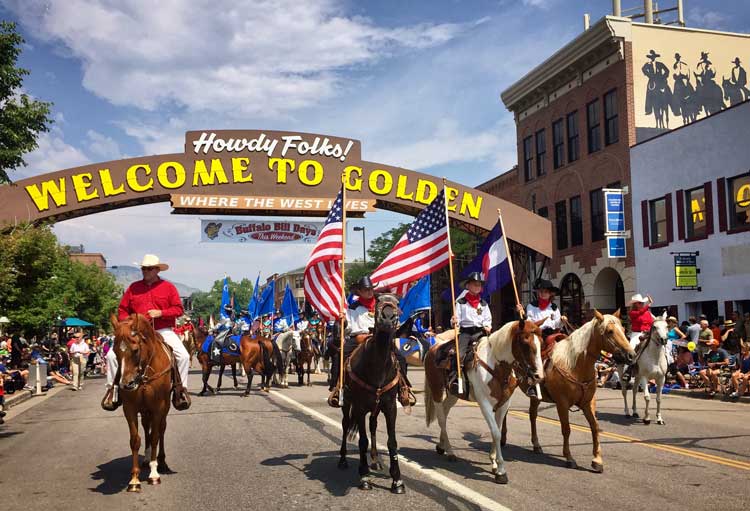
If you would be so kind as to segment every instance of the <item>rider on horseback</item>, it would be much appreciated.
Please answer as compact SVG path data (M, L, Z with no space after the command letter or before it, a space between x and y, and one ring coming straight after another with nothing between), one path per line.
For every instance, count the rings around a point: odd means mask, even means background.
M230 336L234 327L233 317L235 313L229 303L224 306L222 317L216 330L214 340L209 351L209 355L213 363L217 365L221 363L222 352L224 347L226 346L226 341Z

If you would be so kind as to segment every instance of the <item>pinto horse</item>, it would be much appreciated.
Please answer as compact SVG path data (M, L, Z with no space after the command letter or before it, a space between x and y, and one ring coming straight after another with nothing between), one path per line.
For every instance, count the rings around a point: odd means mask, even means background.
M399 366L393 347L393 340L400 316L397 297L392 294L381 294L378 298L375 310L375 323L374 334L354 350L347 361L343 384L344 396L342 407L342 439L338 467L343 470L347 468L347 437L352 438L358 432L360 461L359 466L360 490L371 490L370 469L367 459L368 442L366 416L370 414L371 449L370 453L375 469L381 466L377 449L376 435L378 414L383 411L386 420L388 439L387 443L390 460L391 492L397 494L405 494L405 486L401 478L396 435L397 393L401 378Z
M127 488L128 492L141 492L140 478L139 451L141 444L138 428L138 414L140 413L144 430L144 436L148 444L150 474L147 482L152 485L161 483L160 474L170 472L165 460L164 437L170 405L170 395L172 387L172 356L171 351L146 317L135 313L128 319L119 322L115 315L110 316L115 335L114 347L118 362L118 370L114 380L121 383L121 396L124 414L129 426L132 457L131 478Z
M489 336L481 339L476 348L477 365L464 373L470 384L470 401L477 402L490 429L493 440L490 456L495 482L502 484L509 483L501 451L501 436L500 425L505 419L510 403L510 398L518 383L518 375L533 385L542 380L541 341L542 334L538 323L521 320L508 323ZM439 346L435 345L429 350L425 360L425 391L426 421L428 427L437 417L441 432L436 449L439 455L447 454L450 461L456 461L448 436L446 427L448 414L459 398L444 392L448 385L447 370L437 366L435 362Z
M599 430L595 412L596 373L594 365L602 350L611 352L632 362L635 356L620 321L619 310L612 315L604 315L594 309L594 318L590 321L571 333L569 337L556 343L545 366L544 373L544 380L541 386L543 401L556 404L563 436L563 450L567 468L576 468L576 463L571 454L569 444L570 431L569 410L574 405L578 406L583 412L589 424L592 436L593 452L592 468L597 472L603 472L603 464L599 439ZM538 439L536 424L540 399L531 396L529 411L533 449L537 453L543 452ZM502 444L506 443L507 423L503 421ZM520 382L521 387L525 392L528 387L524 382Z

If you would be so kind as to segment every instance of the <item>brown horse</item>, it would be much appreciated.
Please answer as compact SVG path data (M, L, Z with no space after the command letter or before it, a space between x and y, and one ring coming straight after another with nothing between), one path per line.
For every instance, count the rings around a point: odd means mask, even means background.
M148 443L150 473L148 484L161 484L160 473L170 472L165 460L164 436L170 404L172 357L171 351L153 327L149 319L139 314L133 314L128 320L118 321L115 315L110 316L115 335L114 348L118 362L118 370L115 381L121 382L121 396L124 414L129 426L132 457L131 479L128 485L127 492L141 492L140 479L139 452L141 441L138 431L138 414L141 414L144 435Z
M603 473L603 464L599 439L599 430L595 412L596 373L595 363L602 350L610 352L626 359L631 364L635 357L635 353L630 346L620 320L619 309L614 315L604 315L595 309L593 319L575 331L567 338L557 343L553 349L550 358L545 365L545 372L542 387L542 400L556 405L563 436L563 453L566 459L566 467L575 468L576 463L571 454L569 446L570 429L569 410L574 404L582 410L590 426L593 444L593 459L591 465L595 472ZM536 421L540 399L530 398L529 414L531 425L532 441L534 452L543 453L537 434ZM503 421L502 444L506 442L507 426ZM526 382L519 382L522 389L527 390Z
M257 373L261 375L261 383L260 387L261 391L269 392L274 372L283 366L281 359L280 353L273 340L259 335L260 336L254 338L249 335L243 335L240 341L241 361L247 375L247 386L243 398L249 395L254 374Z
M316 357L313 341L313 334L309 330L302 333L301 338L301 349L297 356L296 362L299 385L302 387L305 371L307 375L307 386L311 386L311 373L313 362Z
M541 355L541 331L538 323L521 320L508 323L490 335L481 339L476 348L477 365L467 370L464 375L470 386L469 401L474 401L478 404L491 433L493 441L490 453L490 459L495 482L507 485L508 479L501 451L501 422L505 419L510 403L510 398L520 380L535 386L543 377ZM448 436L446 427L448 414L459 398L451 393L444 397L447 386L447 369L436 366L436 357L441 345L434 345L428 352L425 359L425 402L427 427L437 418L441 431L436 449L439 455L447 454L449 461L456 461Z
M222 354L217 385L216 390L207 383L212 369L215 364L207 353L202 352L201 348L208 334L207 330L203 327L196 326L194 330L194 336L198 354L197 358L201 366L203 386L198 395L204 396L207 391L215 394L221 390L221 384L224 371L228 364L232 369L232 373L235 389L239 389L239 384L237 378L237 364L241 362L241 357L224 353Z
M180 334L181 340L183 344L189 355L190 367L192 367L194 357L196 353L198 348L196 344L194 332L192 329L184 331Z

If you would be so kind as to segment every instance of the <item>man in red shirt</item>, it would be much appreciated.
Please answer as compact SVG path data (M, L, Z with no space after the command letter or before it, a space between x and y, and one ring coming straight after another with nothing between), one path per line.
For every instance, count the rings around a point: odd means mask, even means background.
M160 262L156 255L146 254L141 264L143 279L132 283L125 292L119 305L118 312L119 320L128 319L132 313L138 313L152 319L155 330L160 333L164 340L173 350L178 370L175 387L175 408L182 410L189 408L190 402L187 392L187 387L189 364L189 354L173 330L177 318L183 314L182 303L176 288L173 284L160 278L158 272L167 270L170 266ZM108 389L112 387L117 369L117 360L114 350L110 350L107 355L108 372L107 370ZM115 403L108 403L107 410L116 408Z

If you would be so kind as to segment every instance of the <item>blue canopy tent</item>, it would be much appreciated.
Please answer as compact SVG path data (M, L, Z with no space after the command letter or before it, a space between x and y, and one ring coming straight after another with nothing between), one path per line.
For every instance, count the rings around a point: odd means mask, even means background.
M91 327L95 326L91 323L77 318L69 317L64 320L64 327Z

